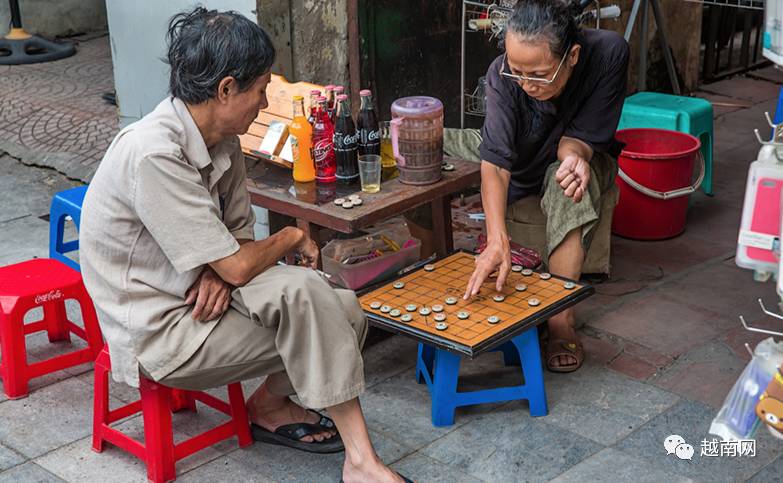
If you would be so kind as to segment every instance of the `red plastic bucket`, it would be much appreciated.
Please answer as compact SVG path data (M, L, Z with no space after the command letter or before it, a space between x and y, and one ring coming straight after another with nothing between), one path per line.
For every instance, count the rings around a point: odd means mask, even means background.
M684 231L690 194L698 188L704 176L704 162L700 153L701 143L696 137L680 132L658 129L638 128L621 130L616 133L616 138L627 145L618 159L619 171L616 182L620 189L619 201L614 213L612 228L613 233L623 237L644 240L654 240L670 238L678 235ZM700 173L693 182L693 170L697 156L700 162Z

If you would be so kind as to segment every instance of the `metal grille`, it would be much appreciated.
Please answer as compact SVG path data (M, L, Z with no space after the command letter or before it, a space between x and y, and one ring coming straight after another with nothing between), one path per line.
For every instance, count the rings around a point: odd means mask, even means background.
M749 70L765 62L762 53L762 41L764 29L764 2L760 0L714 0L699 2L704 4L703 23L704 56L702 67L702 77L704 82L716 81L728 76Z
M765 0L685 0L692 3L700 3L706 5L719 6L724 7L757 10L763 10L764 8Z

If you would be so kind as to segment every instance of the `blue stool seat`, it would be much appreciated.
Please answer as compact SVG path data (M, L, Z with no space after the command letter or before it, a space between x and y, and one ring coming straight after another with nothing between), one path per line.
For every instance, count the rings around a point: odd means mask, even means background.
M658 128L687 133L699 138L702 144L701 150L705 163L705 176L700 187L705 194L713 195L713 109L710 102L702 98L679 96L654 92L640 92L626 98L617 130L631 128Z
M87 186L80 186L56 193L53 198L50 209L50 215L49 258L58 260L76 270L81 271L78 263L66 256L66 253L78 250L79 246L78 238L67 242L64 239L64 230L67 217L72 219L78 231L82 205L87 190Z
M469 392L457 392L457 386L461 356L423 343L419 343L416 370L416 376L419 383L426 382L430 391L432 400L431 410L433 426L446 426L454 424L455 412L457 407L469 405L525 399L529 401L530 416L544 416L548 413L537 328L534 327L518 335L495 350L502 351L506 366L521 366L524 383L516 386L495 388Z

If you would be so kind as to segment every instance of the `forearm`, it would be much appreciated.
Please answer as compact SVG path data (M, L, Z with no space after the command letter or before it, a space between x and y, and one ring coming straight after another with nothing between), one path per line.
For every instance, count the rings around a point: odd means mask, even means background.
M242 286L299 246L306 237L300 229L292 227L287 227L282 230L262 240L255 241L245 240L239 240L240 248L235 254L209 264L224 281L236 286Z
M558 146L558 160L564 160L569 156L575 155L589 162L592 158L593 154L593 149L588 144L578 139L563 136L561 139Z
M481 167L481 189L482 203L486 218L487 233L490 241L497 239L505 240L507 236L505 221L508 188L510 180L510 172L488 162L482 160Z

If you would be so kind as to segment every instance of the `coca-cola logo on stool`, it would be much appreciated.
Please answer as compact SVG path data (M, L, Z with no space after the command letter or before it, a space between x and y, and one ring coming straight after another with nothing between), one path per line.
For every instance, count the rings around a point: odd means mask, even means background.
M40 294L35 297L34 302L37 304L61 299L63 296L62 292L58 289L59 290L53 290L49 292L44 294Z

